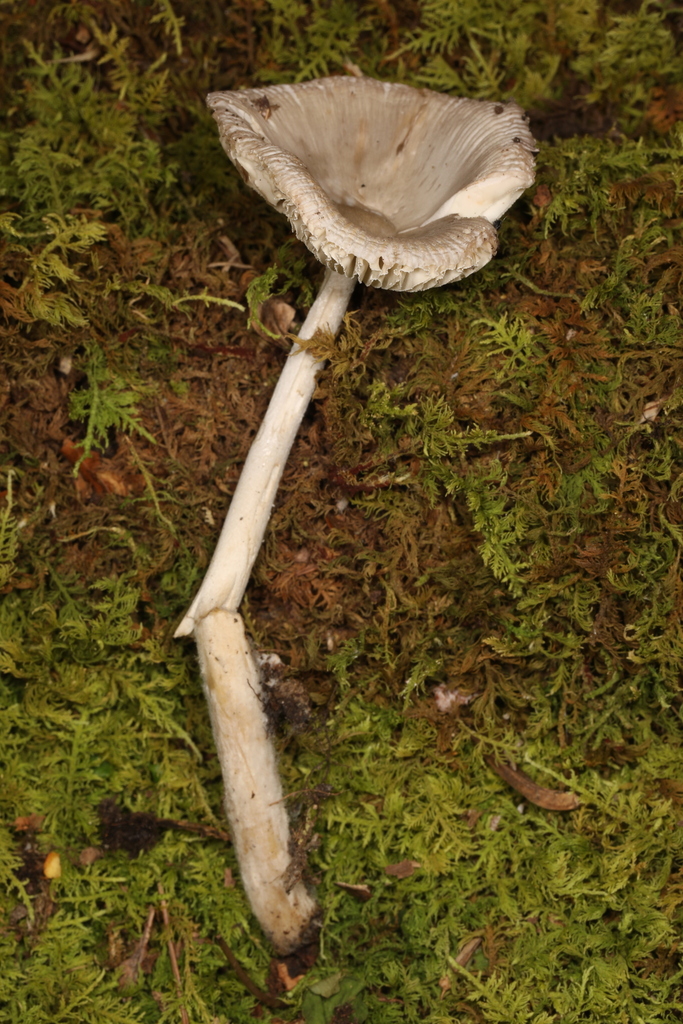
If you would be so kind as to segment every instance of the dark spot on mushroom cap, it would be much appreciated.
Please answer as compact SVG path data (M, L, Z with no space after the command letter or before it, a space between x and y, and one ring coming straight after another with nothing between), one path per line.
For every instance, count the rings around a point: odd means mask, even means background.
M279 104L271 104L267 96L261 96L253 101L254 105L259 111L265 120L268 120L273 112L279 108Z
M514 142L512 143L519 143L521 142L521 138L519 137L514 137L512 141Z
M405 146L405 141L403 141L397 146L396 151L396 155L400 154L403 150Z
M504 109L503 105L497 103L494 107L494 113L496 114L500 114L502 113Z

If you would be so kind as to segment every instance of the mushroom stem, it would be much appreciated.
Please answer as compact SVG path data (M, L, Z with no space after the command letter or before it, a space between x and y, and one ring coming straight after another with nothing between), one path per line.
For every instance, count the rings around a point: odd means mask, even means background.
M302 418L314 391L316 375L322 364L295 343L286 363L263 421L246 460L212 560L199 591L174 636L194 635L224 784L225 806L245 891L262 928L280 954L287 954L311 939L318 926L318 906L301 881L297 881L290 869L289 826L276 757L263 704L261 674L237 610L260 548L284 466ZM322 287L298 336L309 339L321 328L336 334L356 282L328 269Z
M274 751L263 706L260 674L240 615L218 609L209 613L196 624L195 633L202 676L224 783L225 805L244 888L254 913L278 953L287 954L314 938L318 925L318 906L301 881L288 877L291 858L289 847L289 823Z
M208 570L197 594L175 633L175 637L190 635L205 615L218 608L236 611L241 601L262 541L285 464L303 416L314 392L316 375L322 365L311 353L295 344L288 357L265 416L247 457ZM323 284L298 335L302 340L309 339L320 329L335 334L340 326L356 281L327 269Z

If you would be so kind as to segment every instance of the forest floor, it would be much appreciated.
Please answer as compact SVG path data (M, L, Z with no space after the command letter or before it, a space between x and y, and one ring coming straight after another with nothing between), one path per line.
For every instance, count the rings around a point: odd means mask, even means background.
M683 761L681 749L683 478L683 200L683 13L670 2L382 0L195 0L4 0L0 5L0 709L0 1000L4 1020L25 1024L287 1021L458 1024L669 1024L683 1020ZM320 946L297 963L274 959L243 895L222 809L222 786L192 643L171 638L208 564L229 499L291 341L281 333L287 304L301 323L323 272L280 215L244 186L221 148L203 96L212 91L355 71L484 100L514 98L528 110L539 147L537 181L503 219L499 254L480 273L445 288L409 295L357 288L338 341L315 342L327 362L290 459L242 612L257 647L280 654L296 701L280 700L277 741L295 836L325 914Z

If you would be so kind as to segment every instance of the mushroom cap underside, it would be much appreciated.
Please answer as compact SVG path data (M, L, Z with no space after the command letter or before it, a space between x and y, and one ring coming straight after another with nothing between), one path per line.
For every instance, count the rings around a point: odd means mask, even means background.
M514 103L494 103L446 96L427 90L366 79L335 77L298 84L209 94L208 103L218 124L222 145L248 184L288 217L296 234L323 263L366 284L396 290L415 291L456 280L481 268L496 253L497 235L493 224L534 180L534 143L522 109Z

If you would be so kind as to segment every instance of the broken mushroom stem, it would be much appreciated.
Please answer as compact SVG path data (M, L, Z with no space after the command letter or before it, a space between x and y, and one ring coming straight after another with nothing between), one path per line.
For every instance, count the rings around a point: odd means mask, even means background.
M283 470L303 415L315 389L316 375L322 365L311 353L295 344L287 359L263 421L246 460L211 563L198 593L176 632L176 637L194 634L224 785L226 810L245 891L256 916L278 952L287 953L310 940L317 928L318 906L301 881L287 885L291 858L289 826L276 757L263 704L261 673L237 610L241 601L262 542ZM328 269L320 291L300 331L301 340L311 339L319 329L337 333L356 282Z
M279 953L289 953L314 938L318 928L318 907L301 880L292 885L287 884L291 859L289 823L275 753L263 704L261 673L239 614L216 608L196 623L194 632L202 677L224 784L224 802L244 888L252 908L264 931Z

